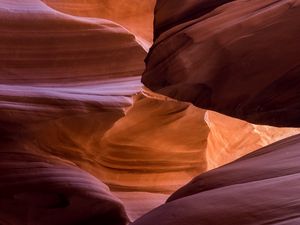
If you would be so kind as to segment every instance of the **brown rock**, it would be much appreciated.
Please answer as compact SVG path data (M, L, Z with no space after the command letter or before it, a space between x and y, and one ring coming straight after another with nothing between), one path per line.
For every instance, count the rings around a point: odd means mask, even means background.
M146 52L137 42L134 35L112 22L105 20L71 16L54 10L38 0L16 1L0 1L0 29L4 32L0 33L1 56L0 63L0 134L0 155L0 190L0 223L7 224L81 224L126 224L127 217L120 200L112 196L107 187L96 178L79 169L77 165L93 173L97 168L97 163L93 160L95 152L90 149L118 119L125 115L125 111L132 103L132 95L139 91L141 85L139 79L144 67L143 60Z
M245 121L230 117L211 111L207 111L205 115L205 120L208 126L210 132L207 138L206 159L207 166L206 171L216 168L233 161L249 153L278 141L300 133L300 128L281 128L263 125L257 125L249 123Z
M58 1L54 0L41 0L51 7L59 11L69 14L78 16L91 17L97 17L111 20L123 26L135 34L138 38L148 42L148 44L152 43L153 35L153 13L156 0L138 1L140 0L131 0L130 3L126 0L72 0L74 1L62 0Z
M205 151L209 130L204 119L205 111L186 103L157 99L140 95L135 100L133 107L127 112L126 116L117 121L111 129L107 131L101 141L100 149L102 150L97 159L104 168L100 171L104 171L102 180L115 190L148 191L153 192L168 193L172 192L184 183L188 182L189 180L201 171L206 171L206 162Z
M135 225L146 225L150 224L171 225L177 225L188 224L192 225L207 224L225 225L240 224L246 225L251 224L297 224L300 222L299 217L300 198L299 191L299 180L300 168L298 163L300 136L298 135L281 141L259 150L244 157L232 163L218 169L210 171L195 178L188 184L176 192L169 198L168 203L154 210L133 223Z
M115 195L122 199L130 220L137 218L163 202L169 194L198 174L232 161L248 153L275 141L299 132L297 128L281 128L255 125L213 112L197 108L188 103L177 101L145 90L141 91L140 76L144 68L143 60L146 53L141 44L146 43L140 40L145 38L149 40L150 9L153 5L153 1L133 1L129 4L124 1L59 1L17 0L11 1L5 0L0 2L0 29L6 32L0 33L0 52L3 56L0 60L0 146L4 147L0 161L0 187L2 182L4 186L0 195L0 207L8 206L0 214L0 224L28 222L34 224L72 224L75 220L80 224L93 223L102 224L109 218L111 224L127 222L121 202L111 195L107 188L101 181L107 184ZM224 1L189 1L180 12L170 6L168 1L165 5L157 5L157 16L166 9L169 14L162 14L160 20L156 20L155 26L162 24L166 27L186 21L184 15L190 15L190 8L205 7L197 15L213 12ZM112 19L127 28L133 35L119 25L106 19ZM49 219L52 208L56 206L53 220ZM60 206L64 200L73 204ZM23 166L21 171L17 173L19 165ZM159 38L165 38L165 31ZM79 182L84 181L84 188ZM53 181L51 187L46 186ZM95 211L89 210L95 206ZM105 206L102 210L100 204ZM192 93L189 89L186 93Z
M214 110L218 112L243 119L251 122L279 126L299 126L299 81L298 77L300 57L299 53L300 45L300 28L299 24L300 0L282 0L274 1L270 0L264 1L255 0L253 1L235 1L223 5L194 19L192 11L201 12L208 7L202 2L189 1L184 8L180 1L158 1L158 5L156 15L177 15L186 18L177 22L169 29L163 32L156 40L147 58L147 68L143 77L143 83L151 89L158 92L183 101L188 101L199 107ZM156 21L157 27L163 26L168 19L158 17ZM173 21L170 16L171 25ZM171 14L167 12L171 9Z
M128 77L134 77L138 80L144 68L143 60L146 53L140 45L136 42L135 37L119 25L107 20L91 18L70 16L54 10L38 0L30 0L25 2L20 0L10 1L6 0L1 2L0 15L1 22L0 29L6 32L1 32L0 37L1 42L0 79L1 84L26 84L44 86L61 86L66 85L79 87L82 84L92 84L93 89L99 81Z
M233 1L235 0L185 0L184 4L179 0L158 0L155 9L154 36L156 40L160 34L182 23L196 19L212 11L218 7L229 2Z
M26 224L41 225L74 225L72 224L85 225L103 224L112 225L122 225L127 223L127 217L121 202L109 192L108 187L92 176L72 165L55 157L33 154L19 145L4 143L2 141L0 154L1 158L0 167L0 223L4 225L22 225Z

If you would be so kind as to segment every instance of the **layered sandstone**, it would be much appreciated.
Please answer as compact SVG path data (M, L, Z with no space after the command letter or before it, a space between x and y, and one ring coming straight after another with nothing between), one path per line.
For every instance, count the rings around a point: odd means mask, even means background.
M137 36L142 41L146 41L147 46L152 43L153 29L153 13L156 0L138 1L140 0L132 0L129 2L125 0L60 0L61 1L53 0L41 0L51 7L59 11L69 14L78 16L91 17L96 17L108 19L117 23L123 26L129 30Z
M150 225L158 223L162 225L180 225L185 224L196 225L200 224L206 225L210 224L223 225L241 224L245 225L256 224L297 224L300 222L299 217L299 178L300 168L298 163L300 135L286 139L252 153L234 162L222 167L206 173L195 178L188 184L176 192L169 198L167 203L149 213L136 221L133 225Z
M298 77L300 57L299 53L300 45L300 28L299 24L300 6L300 0L234 1L186 1L184 8L181 1L158 1L155 20L158 33L154 44L146 60L147 68L143 77L143 83L152 90L184 101L188 101L199 107L214 110L218 112L256 123L280 126L299 126L299 81Z
M132 96L140 90L140 75L144 69L143 61L146 52L137 42L134 35L114 23L107 20L71 16L57 12L40 1L36 0L29 1L2 1L0 6L1 28L4 32L0 34L2 49L0 53L4 56L0 61L1 122L14 124L24 128L11 131L12 135L20 133L35 137L31 140L43 151L56 155L68 152L69 157L84 159L88 158L91 143L99 141L105 132L120 118L125 115L126 110L132 105Z
M58 158L31 153L32 148L26 149L26 147L17 144L10 144L7 138L6 142L1 141L1 149L0 154L1 158L0 169L0 223L4 225L20 225L27 224L42 225L51 225L55 224L59 225L74 224L87 225L100 224L123 225L127 224L128 219L121 201L111 194L108 187L94 177L76 167ZM16 143L20 140L12 140Z
M124 116L127 109L132 103L132 97L140 88L140 76L144 68L143 61L146 52L137 42L135 36L120 26L108 20L71 16L54 10L39 0L21 1L4 1L0 2L1 34L0 86L1 142L0 158L1 172L1 212L0 223L9 224L102 224L126 224L127 216L120 200L113 196L107 187L99 180L78 168L78 166L92 173L97 167L94 158L100 151L91 147L96 145L107 130L120 118Z
M230 162L252 151L299 132L298 128L281 128L257 125L193 106L189 103L177 101L141 88L140 76L143 72L147 46L152 38L150 24L154 1L131 1L91 1L17 0L11 1L5 0L0 2L0 47L0 106L0 168L0 224L21 224L25 222L35 224L123 224L140 216L163 203L168 195L197 175ZM159 82L165 76L171 77L173 66L188 66L189 70L172 74L177 79L188 78L192 83L197 70L192 61L198 59L198 47L186 56L185 47L168 59L173 50L172 42L185 28L180 25L195 22L195 33L199 32L197 17L208 15L208 21L215 11L225 14L246 2L237 1L231 6L224 5L227 1L188 1L178 10L179 1L158 1L155 13L155 43L148 57L148 64L144 79ZM153 75L151 71L153 57L166 57L159 67L164 69ZM183 89L180 82L180 92L189 95L198 93L196 89ZM190 50L198 44L187 41ZM210 31L212 36L216 27L212 26ZM169 90L168 82L163 90ZM268 6L261 11L273 9ZM182 61L172 62L179 57ZM274 2L274 10L279 7ZM192 9L198 12L191 15ZM202 99L207 102L206 94Z

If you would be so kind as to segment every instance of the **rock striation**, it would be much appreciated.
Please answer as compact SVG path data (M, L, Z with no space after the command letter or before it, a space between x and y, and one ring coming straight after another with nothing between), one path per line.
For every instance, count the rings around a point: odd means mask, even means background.
M65 224L115 224L121 225L134 220L165 201L168 195L197 175L230 162L273 142L298 133L300 128L282 128L253 124L160 95L142 87L140 80L144 69L144 59L152 37L152 24L154 1L113 1L76 0L72 1L40 0L2 0L0 6L0 104L0 224ZM228 27L235 17L240 18L246 29L260 27L260 20L246 20L241 14L248 13L254 17L262 15L255 12L257 6L265 4L254 0L254 5L250 7L247 1L188 1L180 8L180 0L168 1L158 1L155 10L155 42L147 58L147 68L143 79L158 82L166 76L179 79L178 90L185 95L198 97L196 89L182 89L182 79L188 79L189 85L198 80L198 64L203 60L197 53L209 42L209 36L221 44L232 37L229 31L225 32L224 21ZM285 19L297 13L297 1L279 1L260 10L270 16L262 20L281 18L285 11L294 12ZM212 44L210 49L203 51L203 57L212 50L217 52L207 63L214 62L221 45ZM161 93L180 99L172 94L173 86L165 82ZM159 59L166 57L158 66L157 74L152 75L153 59ZM194 41L181 40L181 33L196 34ZM187 46L173 54L175 39ZM225 78L215 86L222 93L219 85L229 85ZM219 73L210 73L205 66L203 73L212 74L217 82ZM234 97L236 93L228 92L223 98ZM184 67L189 70L176 70L172 66ZM281 62L291 62L293 54ZM223 67L232 66L228 61L224 61ZM201 37L203 27L209 32ZM240 76L236 83L240 85L243 80ZM278 25L285 24L286 20L279 20ZM203 37L203 47L199 48L199 44ZM241 12L235 9L246 6ZM290 8L283 2L291 2ZM208 99L204 92L203 102ZM189 98L182 99L195 103Z
M78 16L101 18L107 19L115 22L123 26L132 32L139 39L146 44L149 45L152 43L153 37L153 13L156 0L138 1L140 0L131 0L129 4L127 0L74 0L73 1L63 0L58 1L56 0L41 0L52 8L65 13Z
M0 223L5 224L80 224L126 224L128 220L122 203L110 193L109 188L99 180L78 168L78 166L95 175L97 164L92 158L99 153L99 149L95 152L91 146L95 146L107 130L119 119L124 116L126 111L132 104L132 96L140 90L140 76L144 68L143 60L146 53L133 35L120 26L108 20L73 16L56 11L39 0L19 1L21 0L7 1L0 2L0 43L1 47L0 72L0 129L1 137L0 164L1 168L0 179L1 186Z
M123 28L116 24L108 20L73 16L61 13L52 9L42 2L37 0L21 1L16 0L12 1L5 0L1 2L0 15L2 23L0 24L1 34L1 52L2 56L0 61L1 71L0 75L1 79L1 84L33 84L41 86L61 86L65 85L74 86L78 86L82 83L94 82L93 87L100 81L121 78L136 77L139 81L139 77L144 68L143 59L146 53L136 41L134 36Z
M103 224L114 225L126 225L128 220L122 202L112 195L107 186L92 176L76 167L65 162L58 158L40 155L36 153L32 153L20 146L1 142L1 155L0 171L0 223L4 225L21 225L25 224L42 225L51 225L55 224L60 225L72 224L85 225Z
M298 190L299 186L299 176L300 168L297 162L299 157L299 152L300 136L298 135L283 140L245 156L234 162L196 177L188 184L171 195L166 204L159 207L136 221L133 225L147 225L158 223L162 225L177 225L185 224L196 225L217 224L215 225L250 224L296 224L300 222L299 217L300 198Z
M300 28L299 24L300 6L300 0L234 1L191 1L182 6L181 1L158 1L155 14L156 40L149 53L146 60L147 67L142 79L144 84L152 90L183 101L188 101L199 107L209 109L254 123L278 126L299 126L299 81L298 77L299 71Z
M140 90L140 75L144 68L143 62L146 52L136 41L135 36L111 21L100 19L77 17L61 13L52 9L42 2L37 0L23 1L2 1L0 5L1 31L0 38L2 47L0 52L3 56L0 61L0 95L1 123L6 124L15 124L9 128L12 136L20 134L24 134L43 151L59 156L65 154L74 159L88 159L89 152L79 151L90 149L89 144L100 140L104 133L120 118L124 116L126 111L132 104L132 96Z

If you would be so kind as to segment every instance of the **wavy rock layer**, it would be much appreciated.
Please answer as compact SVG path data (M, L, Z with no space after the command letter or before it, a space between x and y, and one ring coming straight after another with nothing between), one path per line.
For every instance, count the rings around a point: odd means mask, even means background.
M187 1L186 5L182 7L181 1L173 1L158 1L156 9L156 26L159 34L147 58L147 68L143 78L143 83L148 87L153 90L177 99L190 102L199 107L210 109L255 123L282 126L300 126L299 113L299 70L300 28L299 24L300 10L300 0L234 1L220 6L218 5L229 1Z
M108 187L95 178L76 167L68 164L58 158L47 156L47 157L34 153L29 153L28 149L18 145L9 144L2 141L0 154L1 158L0 169L0 223L4 225L21 225L25 224L42 225L48 225L84 224L88 225L97 224L125 225L127 222L127 217L121 202L109 192Z
M101 148L103 151L99 158L101 164L111 169L108 177L113 181L106 180L109 183L115 183L135 190L166 191L172 191L181 184L187 182L193 174L206 169L205 155L206 141L209 131L204 119L204 111L200 111L188 104L170 101L162 101L155 99L151 99L140 96L136 101L132 109L109 130L103 138Z
M0 36L1 40L1 62L0 60L1 71L0 75L2 84L13 84L20 83L25 84L49 85L63 85L67 83L75 83L108 80L112 78L128 77L139 76L144 68L142 59L145 57L145 51L137 43L134 36L121 27L110 21L99 19L76 17L60 13L48 7L40 1L36 0L28 1L2 1L0 11L1 22L0 29L3 31Z
M93 224L122 223L126 222L126 216L119 200L112 196L101 181L108 185L117 197L122 199L131 221L162 203L169 194L198 174L232 161L248 153L277 140L299 132L299 129L258 126L219 114L197 108L188 103L180 102L144 90L139 94L141 88L140 77L144 68L143 60L146 53L137 38L122 27L108 20L92 17L101 17L113 19L144 39L150 33L143 25L149 23L148 13L154 1L125 3L125 1L48 1L30 0L26 1L16 0L12 1L4 0L0 2L0 52L1 56L0 62L0 144L3 148L0 159L0 189L0 224L21 224L25 221L32 224ZM216 6L208 4L209 12ZM156 13L159 13L162 6L158 4ZM174 18L181 20L181 15L177 14ZM53 219L49 218L53 209ZM99 205L103 204L103 212Z
M96 146L104 133L119 119L124 116L127 109L132 103L132 97L140 88L140 75L144 69L143 60L146 52L137 42L134 36L123 28L107 20L71 16L54 10L38 0L27 1L1 1L0 6L0 43L1 47L0 74L0 116L1 150L0 164L1 168L0 181L1 185L0 223L7 224L99 224L126 224L127 218L121 202L111 195L107 187L94 177L75 167L75 163L88 171L97 170L97 164L92 160L99 152L99 148L95 153L91 146ZM75 162L74 166L69 166L70 162Z
M82 137L95 133L95 137L88 137L91 143L100 140L104 132L110 128L116 120L125 115L125 111L132 105L132 96L139 91L141 85L139 79L144 67L143 62L145 51L136 41L134 36L121 27L107 20L77 17L59 13L38 0L28 1L2 1L0 7L0 14L1 20L0 29L7 32L1 32L0 37L2 46L1 51L2 56L0 63L1 121L15 124L24 128L26 132L16 129L14 133L22 132L33 136L35 141L43 151L60 154L68 153L70 157L86 158L89 153L80 150L90 149L88 142L84 141Z
M228 163L262 147L300 132L300 128L281 128L251 124L244 121L213 112L199 109L187 103L179 102L146 91L143 95L137 96L131 109L107 131L101 140L99 148L101 152L95 160L103 167L97 175L115 191L130 191L172 192L198 174Z
M185 224L196 225L217 224L215 225L250 224L298 224L300 221L299 207L300 207L299 183L300 169L298 162L300 155L299 150L300 140L300 136L298 135L261 149L219 169L213 170L194 179L188 184L176 192L169 198L168 203L156 209L135 222L134 225L147 225L158 223L162 225L177 225Z
M230 117L211 111L206 111L205 120L209 128L209 134L207 138L206 161L207 166L206 171L207 171L231 162L249 153L268 145L272 144L272 143L286 138L300 133L300 128L281 128L269 126L252 124L241 120Z
M59 11L69 14L79 16L92 17L96 17L108 19L113 21L123 26L129 30L133 33L138 37L146 40L151 44L153 37L153 13L155 4L155 0L140 1L138 0L131 0L130 3L126 0L71 0L73 1L65 0L42 0L51 7Z

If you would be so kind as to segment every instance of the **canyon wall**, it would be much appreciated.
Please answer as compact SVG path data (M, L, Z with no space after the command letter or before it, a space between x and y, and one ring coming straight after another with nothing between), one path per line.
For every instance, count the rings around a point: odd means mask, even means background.
M106 224L124 224L137 218L163 203L172 192L199 175L233 161L249 153L274 142L299 133L297 90L298 36L299 1L264 1L206 1L187 0L183 6L181 1L158 1L154 11L155 1L108 1L2 0L0 4L0 93L0 168L0 224ZM152 25L154 12L154 43L146 59L146 70L143 62L152 41ZM251 175L239 171L240 166L233 172L238 180ZM187 189L198 194L198 189L188 183ZM142 75L145 86L160 93L155 93L144 87L140 81ZM168 203L161 212L168 215ZM178 214L182 222L188 215ZM172 195L171 200L180 193L184 188ZM248 121L265 124L259 126ZM176 205L182 207L190 202Z
M216 111L231 116L246 120L251 123L293 127L300 125L299 114L299 68L300 28L299 24L300 4L299 0L260 1L185 1L184 8L181 1L158 1L155 17L156 31L156 39L146 59L147 68L143 76L143 83L152 90L183 101L188 101L199 107Z

